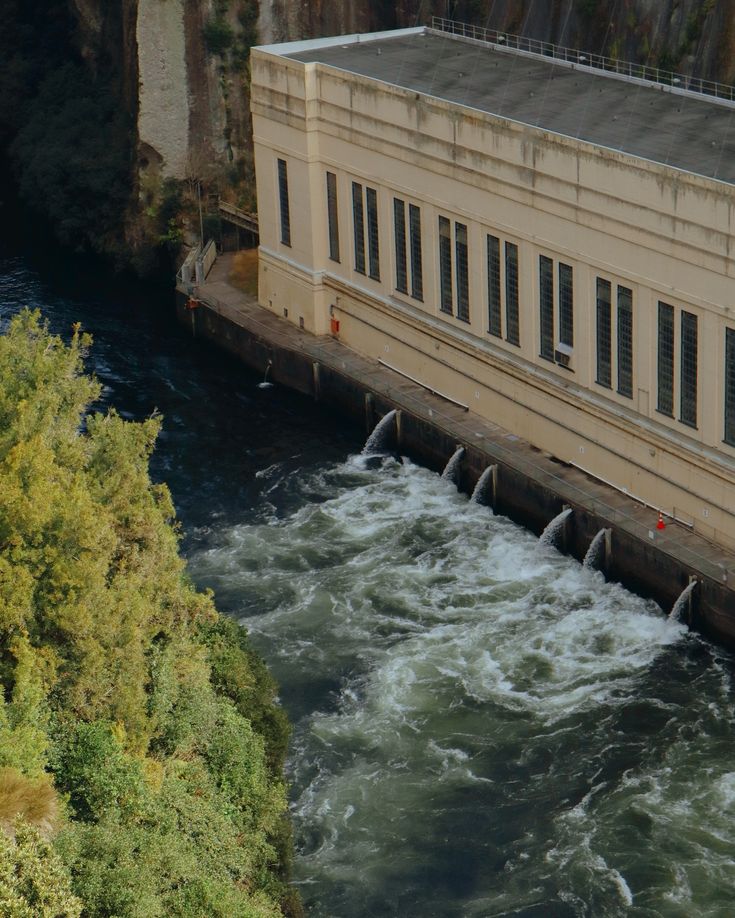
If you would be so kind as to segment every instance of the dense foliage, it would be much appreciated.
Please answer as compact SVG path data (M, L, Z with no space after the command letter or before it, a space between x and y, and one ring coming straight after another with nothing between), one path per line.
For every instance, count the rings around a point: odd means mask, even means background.
M0 701L0 910L7 915L79 915L100 916L272 916L298 911L281 877L288 846L284 791L280 777L287 732L283 713L273 705L274 686L262 664L249 649L243 629L217 615L210 597L193 590L179 555L169 492L149 480L148 461L160 425L157 417L135 425L110 412L104 415L87 413L100 388L82 373L82 359L90 341L76 329L69 346L50 335L37 314L23 313L0 339L0 676L4 691Z

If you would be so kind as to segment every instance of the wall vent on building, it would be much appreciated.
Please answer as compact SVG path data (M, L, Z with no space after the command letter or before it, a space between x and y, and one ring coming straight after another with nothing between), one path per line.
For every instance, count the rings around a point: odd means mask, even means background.
M555 363L563 367L569 369L572 355L573 355L573 348L566 344L559 342L556 346L554 354Z

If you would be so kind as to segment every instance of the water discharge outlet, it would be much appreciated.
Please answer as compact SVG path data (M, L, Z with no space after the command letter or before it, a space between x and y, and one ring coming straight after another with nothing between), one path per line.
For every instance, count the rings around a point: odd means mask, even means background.
M362 450L362 455L374 455L388 452L389 444L394 443L396 434L396 424L397 412L394 408L386 414L378 423L368 438Z
M691 577L689 583L684 589L674 604L669 615L670 620L678 622L683 622L691 626L693 617L695 600L695 593L696 589L699 585L699 580L695 577Z
M451 481L457 486L459 485L459 478L461 470L461 462L465 452L465 448L459 444L455 451L447 463L442 473L441 477L446 480Z
M574 510L570 507L566 507L555 517L551 521L544 529L539 539L541 544L548 545L559 548L565 540L567 522Z
M274 384L268 381L268 376L272 366L272 361L270 358L267 362L265 369L263 381L257 385L259 388L264 389L271 388Z
M608 528L603 528L593 538L582 561L585 568L606 572L610 555L612 530Z
M471 503L486 505L494 508L495 504L495 498L497 487L497 465L491 465L484 470L478 479L470 498Z

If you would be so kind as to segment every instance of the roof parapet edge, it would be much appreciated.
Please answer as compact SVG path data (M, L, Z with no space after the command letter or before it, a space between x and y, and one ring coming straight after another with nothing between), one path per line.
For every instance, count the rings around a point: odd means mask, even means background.
M427 31L425 26L369 33L358 33L299 41L258 46L251 49L271 54L285 57L306 52L310 50L341 45L357 44L382 38L394 38L422 34Z

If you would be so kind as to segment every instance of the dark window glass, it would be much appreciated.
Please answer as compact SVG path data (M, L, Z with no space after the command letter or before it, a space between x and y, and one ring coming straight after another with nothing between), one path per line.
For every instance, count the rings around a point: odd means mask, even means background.
M518 255L518 245L506 241L505 246L505 281L506 303L506 339L510 343L520 347L519 328Z
M488 295L488 333L500 337L502 333L501 320L501 293L500 270L500 242L498 237L487 234L487 273Z
M353 182L352 187L353 213L354 236L355 258L355 270L362 274L366 274L364 219L362 187L359 183Z
M554 296L553 261L542 254L539 258L540 321L540 357L554 361L554 343L553 339L554 323Z
M409 211L410 253L411 269L411 296L418 300L423 300L422 252L420 207L410 204Z
M338 263L340 259L338 217L336 175L330 172L326 172L327 184L328 227L329 239L329 246L330 258Z
M697 427L697 364L698 324L697 316L684 311L681 312L681 357L680 414L680 421L688 426Z
M396 273L396 289L401 292L408 293L407 268L406 234L405 219L405 205L403 200L394 198L394 223L395 245Z
M439 216L439 251L440 273L440 306L442 311L451 314L453 309L452 266L452 251L450 222L447 218Z
M633 396L633 327L632 306L632 290L622 286L617 286L617 359L618 363L617 388L618 393L629 398Z
M610 281L597 277L596 287L597 351L597 383L608 388L611 388L611 285Z
M573 314L573 270L571 266L559 262L558 270L559 274L559 337L562 344L572 347L574 343Z
M658 392L657 411L673 417L674 350L674 307L659 301L658 308Z
M727 327L725 343L725 387L724 426L724 439L726 443L735 446L735 330Z
M455 223L457 301L457 317L466 322L470 321L469 308L468 252L467 237L467 228L465 224Z
M278 180L280 212L281 242L286 245L291 246L289 197L288 186L287 163L283 160L278 158Z
M378 222L377 195L376 190L368 187L366 190L367 212L368 240L369 270L369 276L375 280L380 280L379 251L379 235Z

